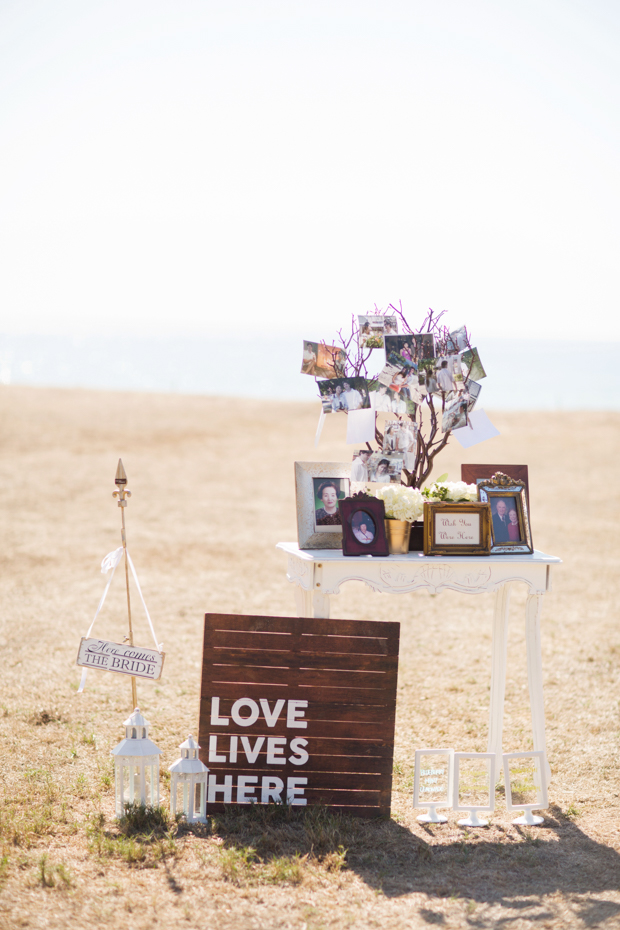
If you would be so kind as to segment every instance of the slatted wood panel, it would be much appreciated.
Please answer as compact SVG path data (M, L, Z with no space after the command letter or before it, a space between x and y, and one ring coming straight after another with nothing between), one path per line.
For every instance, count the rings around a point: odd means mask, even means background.
M222 811L225 802L236 804L239 777L251 779L246 797L261 801L263 779L275 777L283 782L283 797L289 779L307 779L307 784L297 787L296 801L305 799L307 805L321 804L359 816L370 817L390 815L398 657L400 624L389 622L206 614L199 733L201 757L220 788L228 784L229 797L217 790L207 805L210 812ZM268 721L259 700L268 700L267 715L274 713L276 701L308 701L301 720L308 724L304 729L287 726L287 703L277 720ZM259 708L259 716L251 726L239 726L230 713L237 699L251 698ZM291 740L306 740L307 762L295 765L290 759L300 757ZM219 698L219 718L228 720L228 725L212 723L212 698ZM209 754L210 738L218 737L214 750L224 761L217 761ZM249 762L241 738L246 737L244 744L255 761ZM251 709L245 706L239 713L247 719Z

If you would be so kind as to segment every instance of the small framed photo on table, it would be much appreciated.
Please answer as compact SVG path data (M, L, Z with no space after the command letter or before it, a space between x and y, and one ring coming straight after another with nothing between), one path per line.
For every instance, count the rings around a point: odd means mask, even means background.
M342 527L338 503L350 494L350 485L351 463L295 462L295 474L297 509L298 541L299 549L339 549L342 545Z
M427 501L424 505L424 555L489 555L491 550L490 506L486 503L474 502L468 503L431 502Z
M377 556L387 556L389 552L385 524L385 506L383 501L360 492L360 493L339 502L342 525L342 548L344 556L372 555Z
M498 471L490 480L478 483L478 496L481 502L487 502L491 509L491 531L492 539L491 554L522 553L532 553L533 549L525 484Z

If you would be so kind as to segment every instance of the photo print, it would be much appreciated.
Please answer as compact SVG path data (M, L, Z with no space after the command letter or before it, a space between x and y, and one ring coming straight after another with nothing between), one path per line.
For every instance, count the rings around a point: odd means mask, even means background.
M384 343L385 341L386 361L392 365L397 366L401 369L406 368L415 368L417 371L419 354L415 335L411 334L401 335L385 336Z
M467 426L468 403L464 396L460 394L455 394L454 398L451 402L446 404L442 417L442 423L441 428L444 433L454 429L458 429Z
M477 348L473 348L465 351L460 355L461 363L464 376L474 381L478 381L486 377L486 373L482 365Z
M411 398L408 378L397 389L391 388L379 381L371 382L370 387L370 398L371 406L376 412L393 413L400 416L408 415L415 416L416 410L416 404ZM417 383L417 373L413 373L411 377Z
M360 510L353 515L351 522L351 528L354 536L361 544L368 545L374 541L376 533L376 524L371 514L364 510Z
M390 317L378 314L370 315L358 315L359 335L359 341L360 347L370 349L384 347L384 335L394 335L398 334L397 319L395 316Z
M350 495L350 480L346 478L321 478L313 477L314 501L314 531L318 533L332 533L341 531L341 520L338 506L339 502Z
M523 542L518 518L519 510L515 495L507 495L499 497L493 497L491 501L492 523L494 544L499 544L507 542Z
M466 327L464 326L450 333L446 340L446 355L453 355L461 353L469 348L469 342Z
M379 315L358 315L359 335L359 346L367 349L384 348L383 334L384 336L383 317Z
M416 424L407 419L385 422L383 444L383 454L401 454L404 458L404 467L410 471L415 461L415 454L417 446L418 428Z
M474 408L481 390L481 385L469 378L453 392L446 397L446 404L442 419L442 431L445 432L449 430L458 429L468 424L468 416Z
M379 451L371 451L364 448L354 451L351 472L351 482L366 483L370 482L383 484L400 482L404 458L403 453L399 452L386 453Z
M303 340L303 352L301 373L307 374L321 378L337 378L343 376L346 357L344 349L334 346L330 346L320 343Z
M371 406L367 379L359 377L339 378L317 381L324 413L341 412L347 413L359 409L367 409Z

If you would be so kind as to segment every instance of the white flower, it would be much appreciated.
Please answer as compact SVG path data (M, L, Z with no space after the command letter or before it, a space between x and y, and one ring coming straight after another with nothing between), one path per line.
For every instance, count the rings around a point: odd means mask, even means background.
M419 519L423 515L424 499L420 490L399 485L386 485L375 492L376 497L384 501L386 517L409 522L413 522Z
M472 484L468 485L462 481L454 482L443 481L436 482L428 488L424 489L426 499L433 500L460 501L475 501L478 499L477 494L477 488L476 484Z

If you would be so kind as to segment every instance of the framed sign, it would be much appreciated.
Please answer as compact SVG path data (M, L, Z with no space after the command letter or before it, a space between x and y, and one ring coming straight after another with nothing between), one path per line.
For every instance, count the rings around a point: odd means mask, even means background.
M498 472L511 476L512 478L523 482L526 490L526 495L529 508L529 486L528 465L504 465L482 464L461 464L461 480L468 484L474 484L478 485L486 479L487 481L493 477Z
M447 818L443 815L437 814L437 808L451 808L453 803L453 783L454 749L424 749L415 751L414 795L413 808L428 808L428 814L417 816L418 821L424 823L428 822L435 823L446 822Z
M517 824L538 825L542 823L544 818L533 815L532 810L548 808L548 800L546 780L544 773L545 761L545 751L538 751L516 752L503 754L504 779L506 788L506 809L511 812L523 810L525 815L512 821Z
M294 806L324 805L362 818L390 815L400 623L396 622L270 617L206 614L199 728L202 761L209 767L208 812L223 811L224 805L287 802Z
M491 549L490 507L487 503L468 503L432 502L426 501L424 505L424 555L490 555Z
M533 549L527 501L523 483L499 472L491 480L478 483L478 496L481 501L488 502L491 508L491 529L492 541L491 554L511 553L532 553Z
M361 492L338 503L342 524L342 548L344 556L372 555L377 556L387 556L389 552L385 524L385 506L383 501Z

